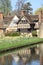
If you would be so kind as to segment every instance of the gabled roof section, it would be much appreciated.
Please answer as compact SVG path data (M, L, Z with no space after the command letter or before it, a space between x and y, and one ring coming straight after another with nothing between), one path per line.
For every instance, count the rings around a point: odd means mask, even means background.
M5 16L4 19L4 21L11 21L13 17L14 16Z
M11 21L13 18L13 16L5 16L3 20L5 29L7 27L8 27L11 22Z
M13 24L18 22L19 20L18 16L16 15L15 15L12 20L11 23L13 23Z
M9 23L11 23L12 20L19 20L18 16L14 15L16 16L5 16L3 21Z
M30 23L34 22L38 22L39 18L38 15L33 15L27 14L23 16L20 16L20 20L17 22L19 23L23 17L27 18Z
M38 15L34 15L26 14L24 16L20 15L16 15L16 14L13 16L4 16L4 21L3 19L4 24L7 23L8 25L9 26L13 19L14 20L19 20L14 23L18 24L20 22L23 17L25 17L28 21L29 23L34 22L38 21L36 22L38 22L39 18L38 19Z
M14 27L17 22L19 21L19 18L15 15L12 20L9 26L10 27Z
M21 17L17 24L22 20L23 20L23 19L28 21L29 24L31 21L31 20L30 16L26 15L22 16Z
M25 15L30 21L31 22L35 21L34 22L37 20L39 20L39 16L38 15L34 15L26 14L28 15Z
M19 20L18 16L16 14L13 18L13 20Z
M26 14L25 16L31 23L31 16L28 14Z

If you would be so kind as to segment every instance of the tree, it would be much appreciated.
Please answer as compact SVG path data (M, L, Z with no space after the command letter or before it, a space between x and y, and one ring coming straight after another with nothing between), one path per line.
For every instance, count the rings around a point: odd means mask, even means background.
M33 10L31 6L31 3L30 2L26 2L26 0L18 0L16 4L16 7L18 12L23 9L24 10L28 13L32 13L32 9Z
M41 7L37 9L34 13L34 14L38 14L39 11L43 11L43 7Z
M31 4L32 3L28 2L24 4L22 8L24 10L28 13L32 13L32 9L33 10L31 6Z
M11 1L9 0L0 0L0 9L5 15L9 15L8 14L12 9L11 5Z
M21 10L21 9L23 6L26 0L17 0L16 5L17 10Z

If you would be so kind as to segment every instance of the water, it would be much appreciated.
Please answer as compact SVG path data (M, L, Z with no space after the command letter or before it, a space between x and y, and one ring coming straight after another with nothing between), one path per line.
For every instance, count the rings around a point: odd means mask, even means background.
M39 57L41 56L34 54L35 55L31 55L29 56L30 55L22 56L20 58L20 56L12 54L11 54L4 56L0 57L0 65L40 65L40 62Z

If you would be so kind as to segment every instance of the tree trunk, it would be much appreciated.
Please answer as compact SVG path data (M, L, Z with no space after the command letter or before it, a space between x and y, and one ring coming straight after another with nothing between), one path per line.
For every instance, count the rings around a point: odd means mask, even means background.
M43 42L41 45L40 43L40 49L39 47L40 51L40 65L43 65ZM43 38L43 22L41 22L39 28L39 37L42 38Z

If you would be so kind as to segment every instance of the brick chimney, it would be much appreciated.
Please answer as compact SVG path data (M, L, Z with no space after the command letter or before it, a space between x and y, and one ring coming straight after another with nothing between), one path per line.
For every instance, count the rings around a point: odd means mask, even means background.
M0 12L0 20L3 20L3 14L4 13Z
M43 22L43 11L41 11L43 10L39 11L38 16L39 14L39 23Z
M21 16L22 16L26 15L26 11L25 10L21 10Z
M38 16L39 14L39 37L42 38L43 38L43 11L41 11L43 10L39 11Z

